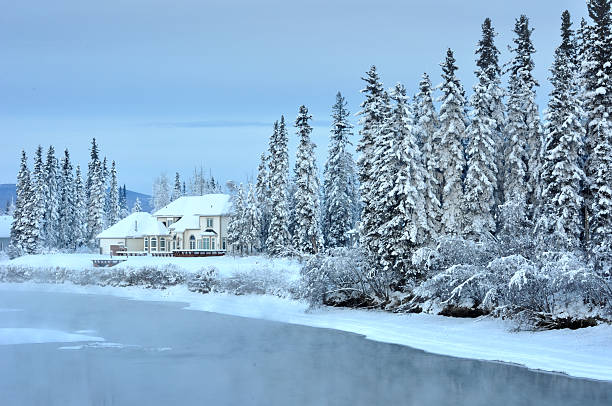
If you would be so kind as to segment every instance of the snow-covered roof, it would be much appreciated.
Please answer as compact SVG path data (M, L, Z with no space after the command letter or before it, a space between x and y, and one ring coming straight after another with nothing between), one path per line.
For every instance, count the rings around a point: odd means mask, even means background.
M188 229L194 230L200 228L199 221L199 216L195 215L186 215L168 227L176 232L183 232Z
M231 206L230 195L224 194L208 194L200 196L183 196L174 201L157 211L152 215L159 217L176 217L195 216L217 216L226 215L231 212Z
M10 232L13 220L13 217L8 215L0 215L0 238L9 238L10 236Z
M144 212L134 212L114 225L97 235L97 238L137 238L152 235L168 235L169 233L167 228L153 216L151 214Z

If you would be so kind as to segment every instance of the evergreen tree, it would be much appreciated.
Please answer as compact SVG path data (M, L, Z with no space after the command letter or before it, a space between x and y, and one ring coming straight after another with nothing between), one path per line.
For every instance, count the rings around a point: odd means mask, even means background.
M589 0L587 3L589 15L593 22L590 32L586 65L586 103L585 108L588 113L587 122L587 135L586 139L587 159L585 169L588 182L588 189L586 194L587 218L587 231L586 235L587 247L598 267L607 266L612 259L612 251L609 240L612 230L612 124L609 119L612 112L612 20L610 0Z
M131 213L135 213L143 211L142 210L140 199L137 197L133 206L131 210Z
M260 217L259 246L260 249L265 249L265 246L268 235L268 230L270 222L270 198L271 200L270 192L268 167L269 157L264 153L262 153L258 171L256 187L257 209Z
M32 209L32 193L30 179L30 173L27 164L27 157L25 151L22 151L20 170L17 177L15 209L13 215L13 221L11 227L10 235L11 243L10 241L12 255L20 255L25 252L30 233L29 224L30 213Z
M306 253L317 253L323 247L323 241L320 224L319 184L319 180L314 151L315 147L310 138L312 128L308 122L313 118L308 113L308 109L302 105L299 109L299 113L295 125L300 139L296 155L295 178L295 219L294 246L298 251Z
M171 201L175 201L176 200L182 196L181 185L180 176L178 172L176 172L175 177L174 188L171 197Z
M246 213L244 190L244 188L241 183L236 193L232 198L232 206L233 210L228 223L227 236L228 241L234 252L238 251L241 255L244 254L245 249L248 251L247 240Z
M284 118L282 115L280 123L275 122L274 127L274 131L270 140L270 166L271 216L266 245L268 252L272 255L280 255L290 244L290 237L288 229L289 225L288 190L288 138Z
M61 177L62 177L60 193L58 247L65 249L69 249L74 247L74 232L73 228L75 219L75 180L73 177L73 170L68 149L66 149L61 164Z
M151 200L151 205L153 208L153 212L159 210L167 205L171 202L170 188L169 184L168 179L165 173L163 173L155 179L153 186L153 190ZM204 190L202 189L200 195L204 194Z
M45 213L44 216L44 228L42 231L42 238L47 248L55 248L58 246L59 232L59 204L58 163L55 153L54 147L50 146L48 150L44 169L46 186L45 190L46 194L44 198Z
M87 242L88 201L86 195L86 191L82 181L81 170L78 164L76 168L74 187L74 212L72 228L73 235L70 248L76 249L85 246Z
M245 232L246 243L249 248L250 253L253 253L253 250L258 250L260 246L261 214L259 208L255 190L252 184L249 184L248 192L246 198L244 216L245 214L245 225L246 229Z
M85 186L86 196L87 201L89 201L91 189L92 178L95 170L94 166L96 166L99 161L99 151L98 146L95 137L92 139L92 143L90 151L90 160L88 166L88 170L86 182Z
M431 238L436 238L441 231L442 207L441 209L442 193L442 181L443 183L442 170L440 164L441 140L437 138L440 134L437 132L439 125L438 120L433 101L431 80L425 72L419 85L420 89L417 99L419 104L416 108L419 118L416 129L417 137L421 139L422 149L422 157L425 170L424 178L425 186L425 213Z
M480 86L480 83L487 88L486 94L487 100L480 100L481 108L486 109L480 113L493 120L494 120L493 135L495 162L497 169L495 191L495 216L499 218L498 208L504 201L503 184L504 186L504 165L504 148L506 143L505 134L505 107L503 102L504 92L501 87L501 70L499 64L499 51L495 45L494 39L497 34L492 26L491 20L487 17L482 25L482 36L477 45L476 53L478 57L476 61L478 69L476 73L479 83L475 86Z
M32 200L32 210L29 212L30 216L28 220L29 224L29 237L28 242L25 248L27 253L32 254L40 251L45 243L44 239L45 219L45 199L48 194L47 179L43 158L42 148L39 144L35 154L31 180L32 192L31 196Z
M104 229L104 220L106 197L106 191L102 163L98 158L97 146L94 139L92 143L91 156L91 160L89 164L88 178L89 188L87 203L87 215L86 242L89 246L94 247L96 243L96 236Z
M124 184L122 188L120 186L119 193L119 216L121 220L129 215L129 213L127 199L127 192L125 184Z
M448 235L461 235L463 231L463 187L462 180L466 162L462 142L465 136L465 119L464 114L466 101L463 96L464 91L454 72L458 69L452 51L448 49L445 62L441 64L443 72L442 76L443 80L441 87L443 94L441 98L442 104L440 108L439 121L440 126L435 137L440 139L441 146L439 159L443 177L442 190L442 228L444 233Z
M326 246L331 247L345 246L348 242L347 232L353 227L353 208L355 204L351 177L354 172L352 156L346 147L350 144L349 138L352 126L348 120L349 115L344 98L339 91L336 96L336 102L332 108L332 119L333 119L328 156L324 171L323 226Z
M119 192L118 187L117 176L117 172L116 168L115 161L112 161L110 175L109 198L109 207L107 221L107 226L109 227L117 223L120 219Z
M404 87L398 84L395 88L391 96L395 102L395 106L386 126L391 130L390 149L386 161L387 170L382 171L384 178L389 177L391 182L389 189L385 178L380 185L387 193L379 193L380 198L378 211L385 214L384 221L380 227L380 236L378 256L384 271L388 270L397 275L404 276L408 270L407 264L415 248L430 238L430 233L425 212L425 174L415 133L412 126L413 120L408 104Z
M369 256L374 256L376 252L375 245L378 238L378 226L376 220L374 191L376 187L377 179L372 170L373 161L376 154L375 147L375 140L382 125L384 112L383 89L375 66L372 66L363 79L367 85L361 91L365 96L365 100L361 103L360 120L361 127L360 132L361 137L356 150L360 154L357 162L360 187L360 193L362 201L362 211L360 228L361 240L361 245Z

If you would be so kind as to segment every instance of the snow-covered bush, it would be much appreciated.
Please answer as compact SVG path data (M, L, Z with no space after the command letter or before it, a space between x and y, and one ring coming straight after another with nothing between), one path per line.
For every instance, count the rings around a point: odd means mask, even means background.
M301 296L307 300L312 308L323 304L334 305L367 306L379 303L383 300L380 283L372 275L360 250L344 248L336 248L311 256L301 271L302 281Z
M187 282L188 289L193 292L204 293L208 293L212 291L217 283L219 278L218 271L215 267L209 266L189 275Z
M437 240L437 244L435 248L425 247L415 251L412 257L412 262L413 266L422 268L421 270L426 276L430 277L455 265L465 265L484 266L496 256L498 250L496 244L491 241L476 242L458 237L442 237Z
M219 279L214 287L214 291L219 291L238 295L251 294L267 294L282 297L294 296L297 295L298 286L298 282L288 279L286 270L280 269L276 269L265 266L255 269L246 272L238 272L227 278Z

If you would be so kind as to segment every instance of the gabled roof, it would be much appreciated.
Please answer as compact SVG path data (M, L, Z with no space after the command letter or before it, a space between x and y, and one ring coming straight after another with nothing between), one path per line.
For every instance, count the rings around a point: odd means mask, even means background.
M152 214L158 217L175 217L198 216L219 216L231 214L231 206L230 195L224 194L208 194L200 196L183 196L174 201ZM200 228L199 225L195 228Z
M176 232L183 232L188 229L192 230L200 228L199 216L193 215L184 215L181 219L174 223L169 226L169 230L170 229Z
M168 235L169 233L167 228L153 216L151 214L144 212L135 212L115 224L109 228L98 234L96 238L137 238L152 235Z
M10 232L13 220L13 217L9 215L0 215L0 238L9 238L10 236Z

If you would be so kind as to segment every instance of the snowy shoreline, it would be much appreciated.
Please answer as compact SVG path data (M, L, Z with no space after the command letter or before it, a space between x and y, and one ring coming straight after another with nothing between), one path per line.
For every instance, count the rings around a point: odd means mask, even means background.
M0 283L0 290L53 292L108 295L136 300L151 301L184 302L187 309L315 327L332 329L364 335L367 339L406 346L432 353L457 357L516 364L530 369L556 373L563 373L573 377L607 381L612 381L612 325L603 325L575 330L559 330L536 332L511 332L512 324L503 320L487 318L471 319L460 319L424 314L394 314L385 312L350 309L328 308L307 312L308 305L304 302L265 295L200 294L191 292L184 286L175 286L162 290L128 287L79 286L70 284Z

